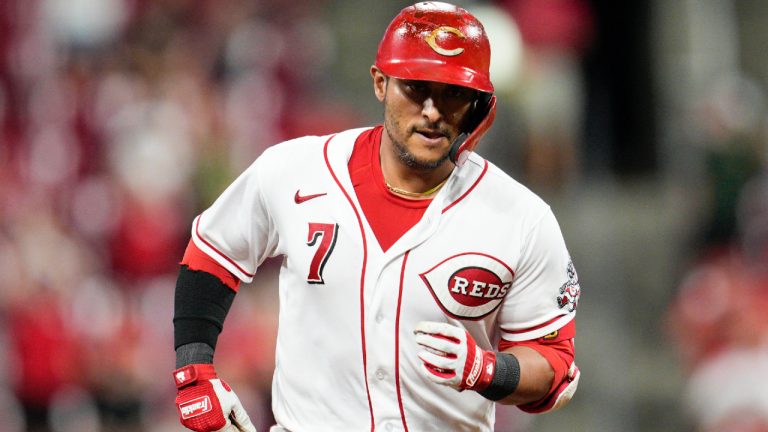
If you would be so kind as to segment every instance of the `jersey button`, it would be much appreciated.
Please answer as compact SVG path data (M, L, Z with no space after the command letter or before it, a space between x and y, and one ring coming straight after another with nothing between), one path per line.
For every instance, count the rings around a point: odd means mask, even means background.
M376 378L379 380L384 380L386 376L386 373L381 369L377 369L375 373Z
M382 322L384 318L383 314L377 314L375 318L375 319L377 323L381 323Z

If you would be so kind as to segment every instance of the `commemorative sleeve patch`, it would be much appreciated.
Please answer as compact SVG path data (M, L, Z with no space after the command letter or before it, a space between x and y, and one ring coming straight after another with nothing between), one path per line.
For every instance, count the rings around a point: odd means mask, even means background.
M570 312L574 312L577 308L580 295L580 288L578 276L574 266L572 260L569 260L566 271L567 276L567 280L559 289L559 294L557 297L557 303L560 309L564 309Z

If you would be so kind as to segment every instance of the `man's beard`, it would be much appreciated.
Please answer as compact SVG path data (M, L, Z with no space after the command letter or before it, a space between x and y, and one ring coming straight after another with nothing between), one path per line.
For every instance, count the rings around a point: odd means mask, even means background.
M394 137L390 130L400 130L399 125L393 123L391 120L387 119L385 122L385 130L394 146L394 149L400 161L410 168L427 171L436 169L449 159L450 151L450 147L439 159L433 160L421 160L408 150L404 143Z

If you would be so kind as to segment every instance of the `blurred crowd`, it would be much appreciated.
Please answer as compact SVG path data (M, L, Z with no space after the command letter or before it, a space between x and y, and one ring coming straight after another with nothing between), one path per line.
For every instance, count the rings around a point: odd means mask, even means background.
M168 376L174 365L172 342L172 296L177 264L187 243L191 218L207 205L265 146L313 127L318 134L357 123L357 119L339 109L308 120L294 113L311 94L309 65L319 68L327 61L329 33L315 14L322 2L54 0L0 2L0 255L0 415L3 431L130 431L179 429L172 403L175 391ZM273 358L274 308L261 306L246 289L229 319L227 336L222 339L222 372L251 404L263 431L270 420L268 396Z
M768 367L768 240L768 150L766 128L768 114L765 90L760 83L742 74L735 74L717 82L696 109L696 120L701 126L698 142L704 146L705 172L703 186L706 199L701 218L695 222L698 229L691 245L692 256L668 311L666 326L686 375L686 383L681 395L688 414L701 432L768 432L768 389L763 384L762 368Z

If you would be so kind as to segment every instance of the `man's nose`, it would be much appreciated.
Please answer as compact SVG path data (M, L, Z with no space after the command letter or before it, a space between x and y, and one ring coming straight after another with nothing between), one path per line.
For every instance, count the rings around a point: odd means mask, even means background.
M432 123L436 123L442 118L442 114L440 110L435 102L433 97L430 97L424 100L422 108L422 115Z

